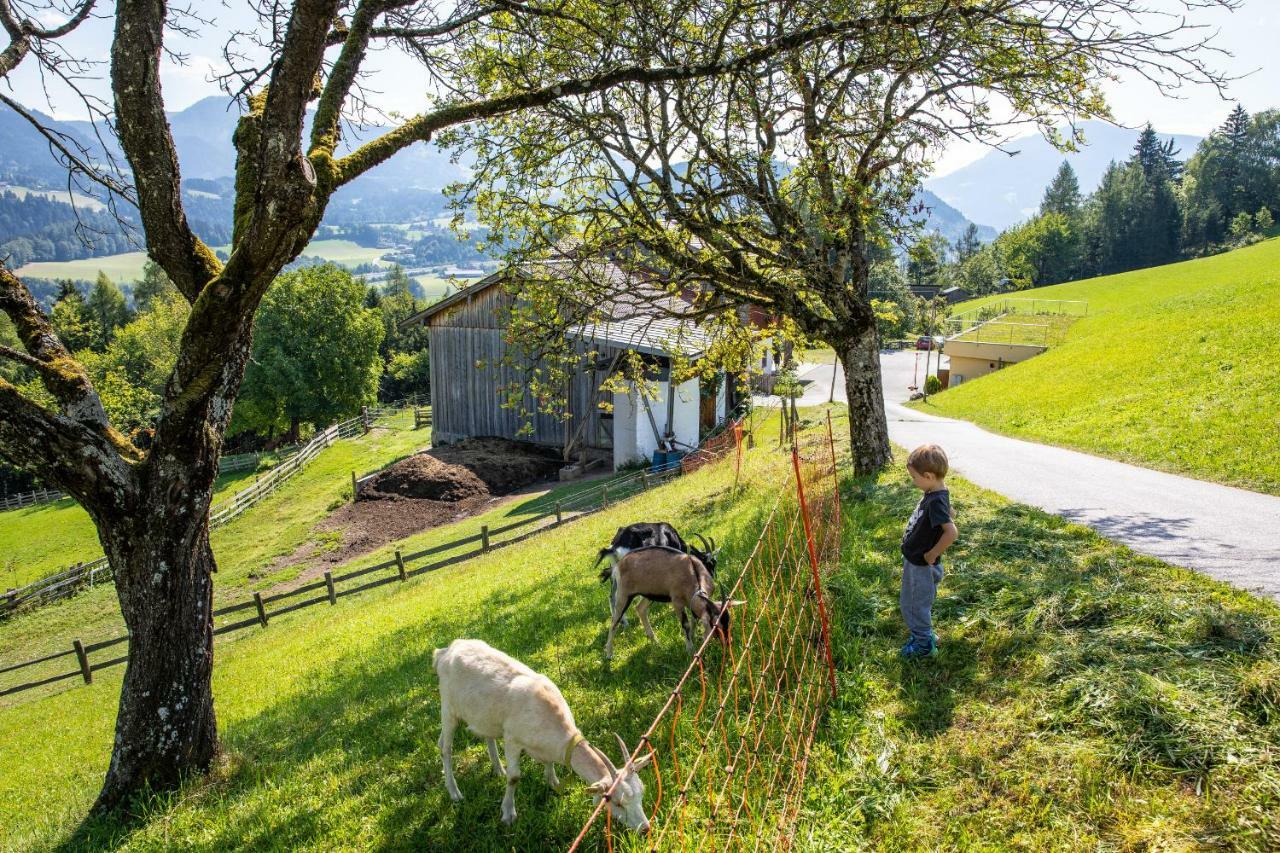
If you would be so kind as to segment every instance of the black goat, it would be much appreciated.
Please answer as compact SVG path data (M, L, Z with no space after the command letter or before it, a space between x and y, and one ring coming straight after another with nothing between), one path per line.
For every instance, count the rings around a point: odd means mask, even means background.
M610 545L598 552L596 565L607 556L614 564L630 551L647 547L665 547L689 554L699 559L711 574L715 575L717 548L714 539L708 540L699 534L693 534L701 543L701 549L686 543L675 528L667 522L635 523L618 529ZM601 580L607 579L610 569L601 572Z
M635 523L618 529L610 545L600 550L595 565L608 556L610 562L600 573L600 582L610 581L610 607L613 612L617 589L616 566L627 553L644 548L666 548L693 556L705 567L710 575L714 578L718 550L713 537L710 541L698 534L693 534L701 543L701 549L686 543L675 528L667 522ZM622 624L626 624L625 615Z

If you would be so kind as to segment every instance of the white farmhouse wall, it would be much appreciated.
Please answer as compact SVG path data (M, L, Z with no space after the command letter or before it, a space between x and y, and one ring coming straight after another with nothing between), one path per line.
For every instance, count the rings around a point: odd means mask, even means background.
M677 386L675 394L675 404L672 428L676 440L684 450L697 447L699 439L699 379L693 378Z
M613 462L615 469L633 461L637 458L651 458L651 451L647 456L637 445L639 425L638 418L647 420L635 394L614 393L613 398L614 411L613 423L614 431ZM645 430L649 431L646 423Z

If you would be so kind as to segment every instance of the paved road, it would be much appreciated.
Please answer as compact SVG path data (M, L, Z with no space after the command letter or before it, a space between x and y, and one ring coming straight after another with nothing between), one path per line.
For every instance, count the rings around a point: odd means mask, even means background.
M894 352L881 355L891 439L905 448L932 441L947 449L953 468L975 483L1022 502L1091 527L1103 535L1145 553L1225 581L1243 589L1280 599L1280 498L1155 471L1077 452L996 435L967 422L931 416L902 406L908 397L916 357L914 352ZM831 365L802 369L801 379L810 381L805 400L814 394L824 403L830 390ZM837 385L836 400L845 401L842 376Z

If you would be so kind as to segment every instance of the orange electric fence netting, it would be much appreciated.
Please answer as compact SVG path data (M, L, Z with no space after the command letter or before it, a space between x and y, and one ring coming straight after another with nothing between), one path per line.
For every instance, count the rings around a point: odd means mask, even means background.
M734 610L729 642L723 646L715 635L708 635L627 762L652 754L651 773L646 773L646 799L651 809L649 834L636 836L612 821L605 799L599 802L569 850L602 849L729 849L789 847L800 805L811 745L823 708L836 689L821 571L838 560L840 536L837 459L829 417L826 431L791 449L791 476L763 524L756 545L726 597L747 602Z

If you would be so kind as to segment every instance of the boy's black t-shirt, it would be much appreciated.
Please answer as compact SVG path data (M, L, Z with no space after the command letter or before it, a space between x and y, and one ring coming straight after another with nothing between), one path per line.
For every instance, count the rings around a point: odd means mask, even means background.
M952 520L948 489L940 489L923 495L907 523L901 545L902 554L911 563L917 565L926 565L925 553L934 547L941 537L942 533L941 526Z

